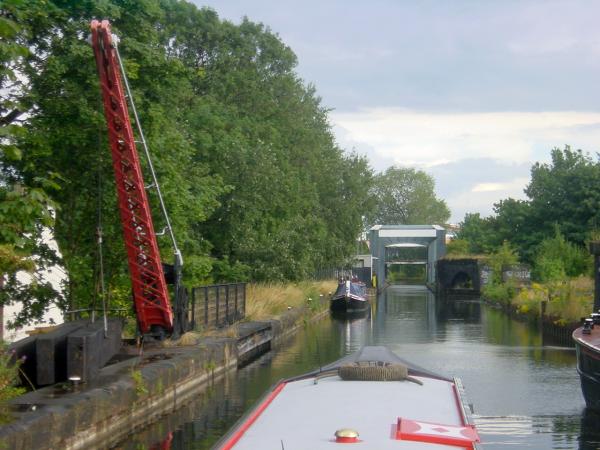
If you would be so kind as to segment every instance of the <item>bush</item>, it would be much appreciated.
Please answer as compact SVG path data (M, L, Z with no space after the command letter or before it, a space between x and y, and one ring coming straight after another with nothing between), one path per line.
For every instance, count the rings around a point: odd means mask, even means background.
M592 264L592 256L583 248L565 240L558 227L555 228L555 237L544 239L539 245L535 255L533 273L534 278L542 282L563 281L568 277L576 277L589 272Z
M219 283L244 282L249 280L250 267L238 261L232 262L226 257L224 259L213 261L213 275L216 282Z
M539 317L541 310L541 303L548 299L548 290L547 288L536 283L533 283L529 289L521 289L515 297L512 302L515 307L517 312L521 314L534 314Z
M586 277L580 277L561 282L550 283L549 292L549 299L546 311L546 315L552 317L559 318L567 322L577 322L580 318L588 315L593 308L593 280Z
M504 241L502 245L488 257L488 263L492 271L492 284L502 284L502 274L504 268L517 265L519 262L519 257L517 252L508 241Z
M451 239L446 245L446 255L469 255L469 241L462 239Z
M562 259L543 256L538 256L535 261L533 272L534 279L543 282L548 282L562 280L566 279L565 263Z
M492 283L483 287L482 293L484 298L488 300L503 304L510 304L512 299L518 294L518 290L514 284L510 282L505 283Z
M22 361L15 359L13 354L9 352L6 344L0 341L0 424L9 422L11 418L9 407L9 401L25 392L25 389L18 387L19 381L19 367Z

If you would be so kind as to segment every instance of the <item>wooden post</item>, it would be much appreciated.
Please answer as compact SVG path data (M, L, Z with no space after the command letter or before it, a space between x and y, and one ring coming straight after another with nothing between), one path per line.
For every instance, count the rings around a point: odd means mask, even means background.
M234 320L236 321L240 320L238 308L238 289L239 283L236 283L235 286L235 307L234 312L235 310L235 316Z
M246 297L247 287L247 283L243 283L243 305L242 318L245 318L246 306Z
M191 316L190 318L191 326L191 330L196 330L196 322L195 318L196 316L195 312L196 308L196 288L192 288L191 290L192 298L192 308L191 306L190 311Z
M546 300L542 300L540 303L540 310L542 323L544 320L544 318L546 314L546 310L548 301Z
M229 305L229 298L230 284L226 284L225 287L225 300L226 316L225 314L226 320L225 319L226 325L228 325L233 322L232 321L230 316Z
M220 286L217 285L215 288L216 292L216 315L215 326L218 327L219 325L219 316L220 296Z
M204 287L204 296L205 300L204 304L205 306L204 325L205 329L208 325L208 312L209 304L208 291L208 287Z

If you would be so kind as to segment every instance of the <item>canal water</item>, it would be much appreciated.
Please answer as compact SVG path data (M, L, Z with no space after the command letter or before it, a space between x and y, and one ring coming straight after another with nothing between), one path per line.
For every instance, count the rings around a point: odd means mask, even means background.
M262 357L241 370L232 373L180 410L142 431L117 447L124 449L165 449L190 450L209 449L250 406L277 380L302 373L333 361L366 345L385 345L405 359L431 370L461 378L474 411L474 417L485 449L600 449L600 416L587 412L580 390L574 349L545 342L539 331L475 300L456 300L446 303L437 301L426 288L391 286L373 305L373 310L368 316L349 320L327 319L308 325L285 346Z

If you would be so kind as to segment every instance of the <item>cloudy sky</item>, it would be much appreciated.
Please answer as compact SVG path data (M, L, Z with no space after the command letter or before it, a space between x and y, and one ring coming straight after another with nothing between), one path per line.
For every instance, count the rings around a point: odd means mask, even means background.
M509 196L523 198L531 164L536 161L548 161L550 149L568 144L594 154L600 150L600 26L600 2L593 0L420 0L320 0L289 1L285 0L193 0L198 6L210 6L224 19L239 23L243 16L269 26L299 57L298 73L305 81L315 85L324 105L332 109L330 119L339 144L344 148L366 154L375 170L384 170L393 164L421 168L435 177L439 197L446 199L452 211L451 221L458 222L469 212L491 213L493 203Z

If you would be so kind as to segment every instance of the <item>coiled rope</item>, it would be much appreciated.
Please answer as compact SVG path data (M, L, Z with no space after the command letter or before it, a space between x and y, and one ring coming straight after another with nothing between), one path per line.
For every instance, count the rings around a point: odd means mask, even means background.
M317 384L319 379L332 376L339 376L342 380L349 381L409 381L423 386L422 381L408 375L408 367L404 365L396 363L389 363L383 364L379 362L357 362L359 363L346 364L341 366L336 369L320 373L315 378L315 384Z

